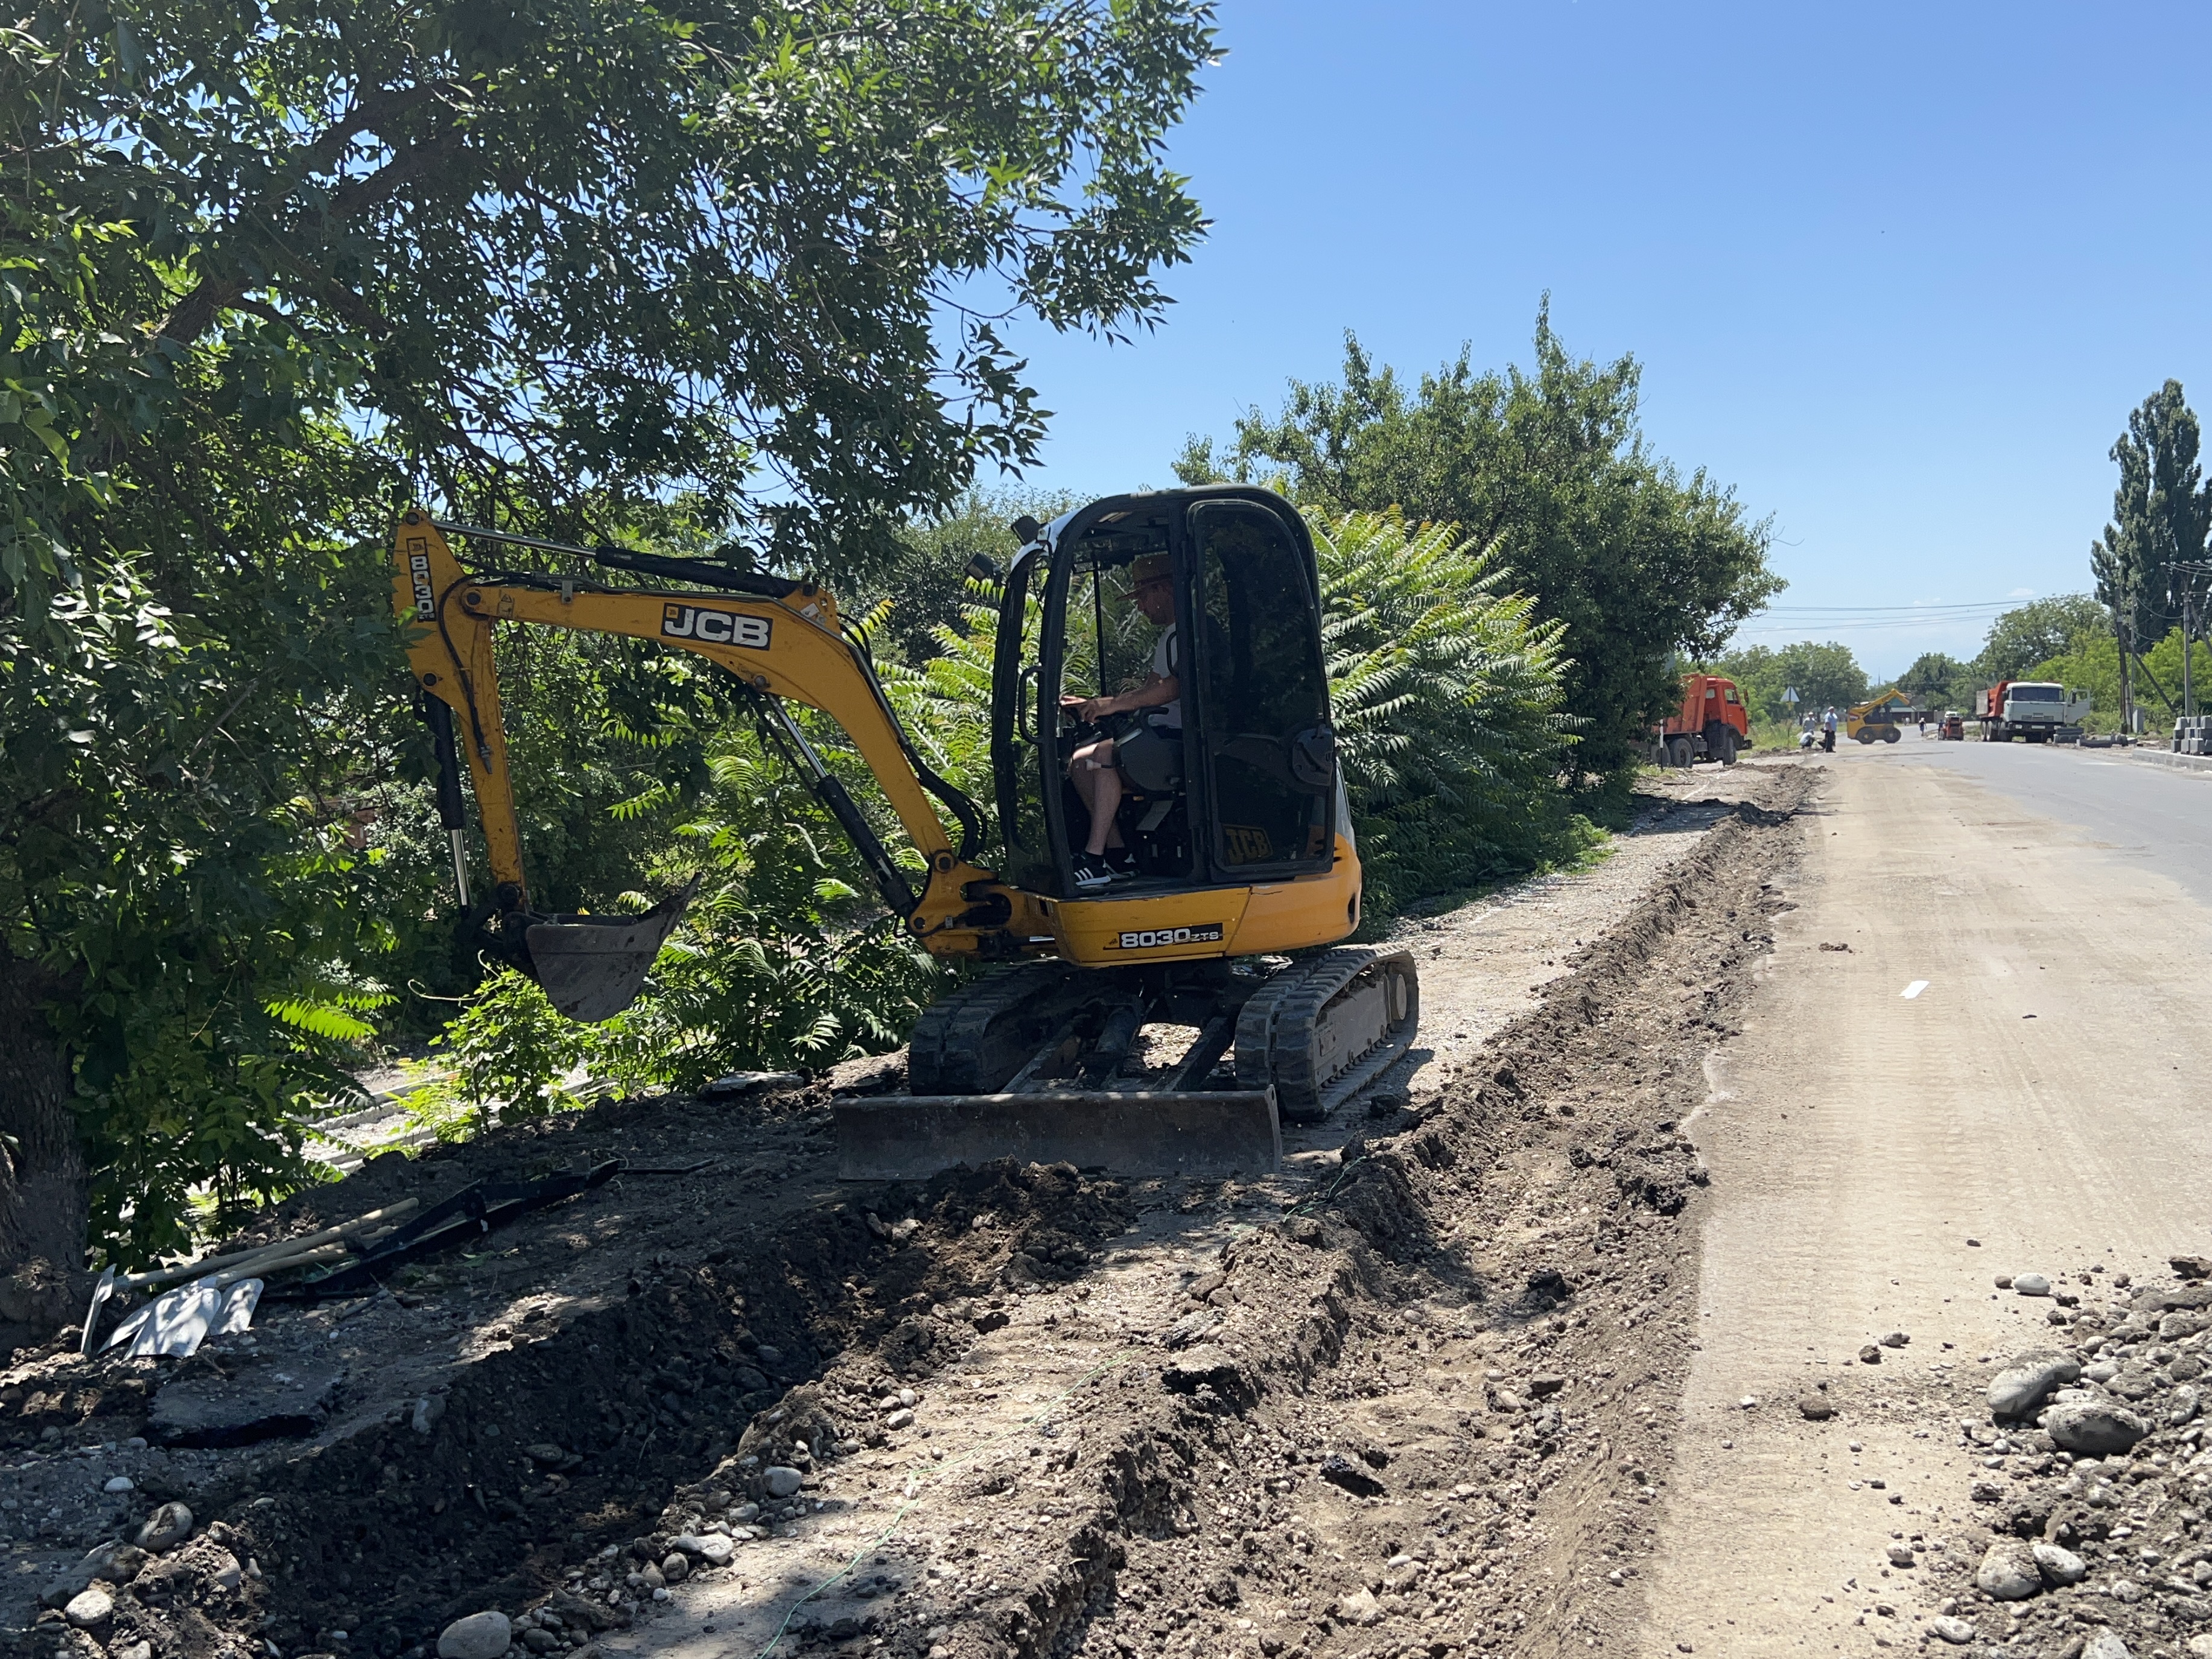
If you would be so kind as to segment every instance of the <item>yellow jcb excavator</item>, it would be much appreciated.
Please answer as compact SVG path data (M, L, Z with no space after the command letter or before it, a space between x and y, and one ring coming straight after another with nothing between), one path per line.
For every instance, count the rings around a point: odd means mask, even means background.
M909 1036L907 1093L836 1103L842 1176L852 1179L915 1178L1002 1154L1134 1174L1261 1172L1280 1159L1279 1120L1316 1121L1371 1082L1410 1047L1418 1024L1418 981L1409 954L1334 945L1358 925L1362 884L1329 715L1315 556L1303 520L1275 495L1240 485L1109 496L1044 525L1017 520L1022 550L1000 582L990 726L1001 868L983 867L983 812L916 753L884 695L865 642L822 586L704 560L576 547L405 514L396 538L395 605L418 625L410 652L438 762L438 797L465 910L470 907L459 762L466 757L495 889L478 910L486 945L534 976L568 1018L604 1020L630 1004L690 898L687 890L635 918L542 914L532 906L514 808L492 641L503 623L631 635L703 656L730 672L870 866L884 901L931 953L1005 963L924 1011ZM786 708L787 699L822 710L846 732L927 868L919 895ZM571 575L459 562L453 541L571 555L654 585L609 586ZM1112 771L1118 791L1070 782L1079 750L1084 767ZM957 845L932 799L958 823Z

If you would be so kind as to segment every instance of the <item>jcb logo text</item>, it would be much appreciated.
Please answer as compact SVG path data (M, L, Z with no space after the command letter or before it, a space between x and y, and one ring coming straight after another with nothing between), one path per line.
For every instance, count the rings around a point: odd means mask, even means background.
M664 618L660 632L663 636L763 650L769 648L772 622L765 617L670 603L664 609Z

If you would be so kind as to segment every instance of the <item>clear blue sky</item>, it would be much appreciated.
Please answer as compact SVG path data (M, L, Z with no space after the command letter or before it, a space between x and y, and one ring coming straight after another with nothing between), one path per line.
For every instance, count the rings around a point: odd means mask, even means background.
M1039 485L1086 493L1164 483L1186 432L1226 434L1241 407L1279 403L1286 379L1333 376L1346 327L1404 371L1436 366L1468 342L1479 367L1523 362L1540 293L1568 349L1601 359L1631 351L1643 362L1644 430L1685 471L1702 465L1775 526L1785 607L1956 605L2087 589L2087 548L2108 516L2114 473L2106 453L2133 405L2172 375L2212 413L2207 252L2212 212L2198 185L2212 156L2212 6L2177 4L1844 5L1322 3L1312 0L1224 0L1219 16L1226 54L1170 149L1214 224L1194 263L1167 275L1176 303L1161 331L1126 348L1030 331L1034 379L1055 416ZM1842 611L1778 613L1741 639L1842 638L1881 677L1928 648L1972 655L1985 623L1875 620Z

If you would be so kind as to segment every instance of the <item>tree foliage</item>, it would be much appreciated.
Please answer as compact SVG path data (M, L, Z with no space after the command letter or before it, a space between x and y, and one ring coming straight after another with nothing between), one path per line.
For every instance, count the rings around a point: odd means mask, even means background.
M842 573L886 568L902 517L950 505L982 465L1033 459L1044 418L1000 330L1007 314L1109 334L1146 325L1166 303L1157 281L1200 234L1196 208L1159 153L1212 46L1200 0L632 3L226 4L169 0L125 11L94 4L35 7L0 37L0 112L10 165L0 192L0 1273L30 1257L77 1267L90 1168L105 1238L135 1255L175 1242L176 1193L199 1182L248 1192L297 1177L287 1115L430 908L425 881L358 820L419 763L386 597L384 538L408 499L568 537L622 532L684 550L740 536L768 559ZM696 693L611 656L592 665L657 709ZM602 844L560 850L580 889L623 874ZM669 721L622 710L611 716L657 743ZM593 795L637 783L617 764L590 783Z
M1721 655L1716 661L1717 671L1735 681L1755 719L1784 722L1807 714L1818 714L1831 705L1840 711L1867 697L1869 679L1850 647L1834 641L1822 643L1808 641L1778 647L1752 646ZM1784 692L1795 689L1799 700L1794 707L1784 700Z
M1771 532L1701 470L1686 478L1647 448L1636 423L1641 367L1629 356L1604 366L1571 356L1551 330L1547 309L1538 317L1533 369L1476 374L1466 352L1410 389L1348 336L1341 384L1293 383L1280 412L1243 416L1226 455L1217 458L1211 440L1193 438L1176 469L1188 483L1227 471L1242 479L1280 471L1297 501L1332 514L1399 508L1409 523L1455 524L1480 547L1496 544L1516 586L1535 599L1537 618L1565 624L1566 708L1580 723L1575 765L1600 773L1627 763L1650 719L1674 696L1674 654L1703 657L1718 652L1735 626L1783 586L1765 563Z
M1978 690L2005 680L2039 677L2032 673L2036 665L2073 651L2087 640L2112 633L2110 616L2100 601L2081 593L2035 600L2001 614L1992 623L1983 648L1971 666Z
M1972 665L1942 652L1923 653L1898 678L1895 684L1920 707L1940 713L1953 708L1966 711L1976 677Z
M1407 526L1398 513L1309 514L1321 574L1330 699L1373 909L1384 915L1409 899L1462 887L1534 861L1574 738L1564 705L1563 623L1537 622L1532 599L1510 592L1497 549L1463 540L1454 525Z
M2203 576L2180 574L2169 568L2175 561L2203 561L2212 522L2212 495L2201 477L2199 425L2179 381L2170 379L2130 415L2127 427L2109 452L2120 471L2112 520L2090 549L2097 601L2127 623L2136 649L2162 640L2182 619L2184 590L2193 587L2201 610L2207 585Z

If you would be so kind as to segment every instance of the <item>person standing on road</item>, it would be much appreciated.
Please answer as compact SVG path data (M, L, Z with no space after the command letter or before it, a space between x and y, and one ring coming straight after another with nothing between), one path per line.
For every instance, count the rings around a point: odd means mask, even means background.
M1832 704L1827 707L1823 717L1821 745L1824 752L1832 752L1834 747L1838 722L1837 712Z

